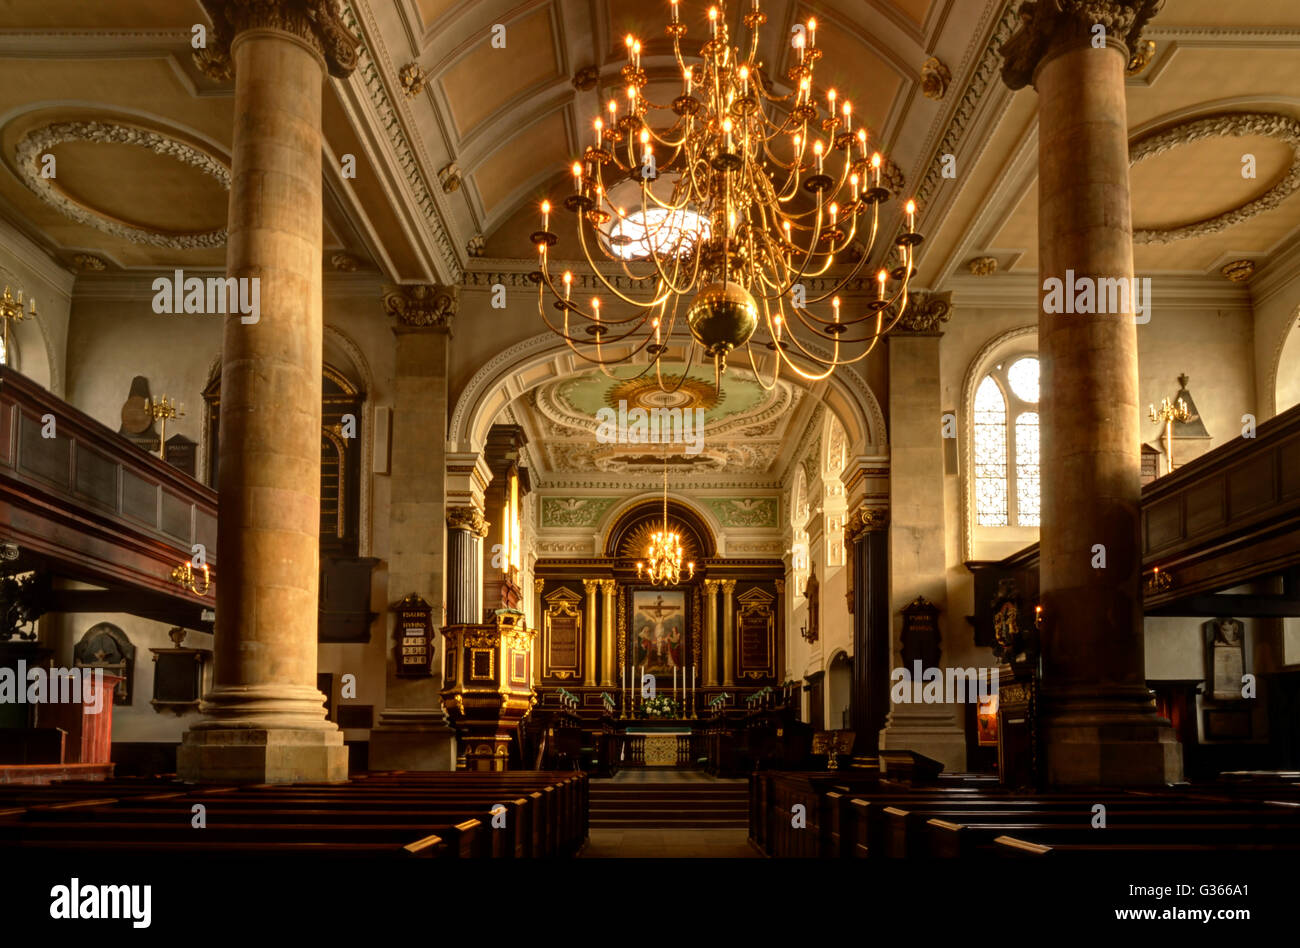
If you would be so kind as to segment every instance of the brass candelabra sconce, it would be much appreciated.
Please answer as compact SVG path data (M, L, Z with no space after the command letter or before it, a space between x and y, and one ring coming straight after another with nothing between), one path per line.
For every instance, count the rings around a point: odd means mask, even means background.
M182 405L178 402L173 402L164 394L159 399L150 401L147 410L151 418L161 422L160 429L160 442L159 457L165 460L166 434L165 436L167 420L186 416Z
M173 569L170 576L171 581L192 593L199 596L204 596L208 593L211 583L209 566L205 563L201 568L203 577L201 590L199 587L198 574L193 568L191 562L187 561Z
M1174 465L1172 450L1173 434L1173 425L1175 421L1185 424L1193 420L1195 416L1191 412L1183 398L1179 398L1176 402L1171 402L1170 397L1164 397L1158 410L1154 405L1149 405L1149 416L1151 421L1163 424L1164 428L1162 436L1165 445L1166 457L1169 467L1169 473L1173 473ZM1185 380L1186 376L1180 377Z
M33 318L37 317L36 304L34 298L27 298L28 310L24 312L24 296L23 289L19 288L15 297L9 285L5 285L0 300L0 317L3 321L3 360L7 365L10 361L10 333L9 328L11 322L19 322L28 316Z
M1164 592L1172 588L1174 581L1172 575L1168 571L1163 572L1156 566L1149 577L1147 577L1144 584L1144 592L1147 594L1155 594Z

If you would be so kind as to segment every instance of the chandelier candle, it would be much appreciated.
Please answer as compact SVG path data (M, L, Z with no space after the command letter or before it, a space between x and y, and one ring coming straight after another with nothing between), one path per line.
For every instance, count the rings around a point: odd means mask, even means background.
M627 60L617 78L628 94L625 115L611 98L606 119L594 119L595 139L571 165L575 187L562 206L576 217L577 239L595 287L613 297L606 312L571 301L571 277L558 286L549 264L559 237L551 230L550 201L542 204L542 230L531 235L539 251L538 306L542 320L581 358L603 368L649 356L661 391L672 391L681 380L662 377L660 360L688 332L687 359L711 359L719 387L730 356L741 350L762 387L772 389L783 369L811 382L829 377L837 367L863 360L902 317L921 235L916 231L916 204L881 221L882 207L895 196L882 182L883 156L867 151L867 128L852 123L853 107L834 89L816 86L816 69L825 52L816 45L817 22L811 18L792 33L796 62L778 76L756 57L768 19L759 2L707 7L708 36L692 41L678 0L672 0L665 30L672 43L671 59L635 35L625 37ZM855 294L873 259L890 256L881 228L903 232L894 240L902 260L875 294ZM680 81L680 93L667 104L655 104L643 92L650 82ZM857 243L864 248L849 261L847 251Z

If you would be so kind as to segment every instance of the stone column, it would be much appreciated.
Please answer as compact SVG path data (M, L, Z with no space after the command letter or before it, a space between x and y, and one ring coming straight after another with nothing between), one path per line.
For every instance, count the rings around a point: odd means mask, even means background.
M1181 778L1181 751L1167 722L1157 716L1144 677L1139 531L1140 416L1136 327L1131 299L1127 296L1109 313L1065 314L1061 302L1087 284L1095 301L1105 297L1103 280L1129 281L1133 278L1125 66L1145 24L1159 6L1157 0L1069 0L1063 4L1036 3L1004 48L1004 81L1014 90L1032 83L1039 93L1039 278L1044 287L1039 322L1042 511L1041 522L1042 685L1041 722L1049 784L1160 784ZM1064 290L1051 299L1052 279Z
M601 580L602 598L601 612L602 616L601 675L600 683L602 687L615 687L617 679L616 618L616 597L617 583L614 579Z
M907 667L902 658L902 609L920 595L941 609L941 660L960 650L950 637L968 633L963 618L954 623L946 612L945 497L940 376L941 325L951 317L950 295L919 292L910 295L901 324L888 338L890 431L902 433L891 442L889 526L889 626L891 630L889 658L892 667ZM909 750L943 762L949 772L966 770L964 708L959 704L890 703L887 721L879 742L880 749Z
M734 593L736 580L721 580L722 593L723 623L723 686L735 686L736 653L734 621Z
M322 319L321 272L322 246L321 101L325 72L345 78L356 65L356 41L342 28L332 6L272 0L254 6L216 0L205 5L215 20L212 36L199 65L212 75L235 76L232 170L228 220L227 274L234 279L259 281L260 311L247 317L226 317L222 356L222 436L220 440L217 613L213 686L201 705L204 718L188 730L178 751L178 773L186 781L314 782L346 780L348 758L341 731L325 718L323 695L316 689L319 557Z
M703 682L704 686L718 686L719 682L717 662L718 646L717 611L717 601L721 580L704 579L704 639Z
M890 620L888 544L888 508L882 505L863 504L846 516L845 533L850 593L848 607L853 617L854 660L850 712L852 728L857 733L855 753L873 756L879 748L879 736L885 726L890 708L891 625Z
M595 687L597 682L597 607L598 603L597 592L601 587L601 580L584 579L585 601L584 631L583 684L588 687Z
M448 624L475 624L482 620L481 595L482 589L479 571L482 558L481 541L487 535L490 524L474 506L448 507L447 520L449 531Z
M385 295L384 311L395 318L395 371L390 488L388 599L391 604L414 592L432 604L435 627L447 622L447 521L445 450L448 412L447 382L451 327L456 305L455 288L412 284ZM445 656L437 655L430 677L398 677L391 640L387 651L385 705L371 734L369 760L371 769L450 770L455 768L455 734L447 724L440 697Z

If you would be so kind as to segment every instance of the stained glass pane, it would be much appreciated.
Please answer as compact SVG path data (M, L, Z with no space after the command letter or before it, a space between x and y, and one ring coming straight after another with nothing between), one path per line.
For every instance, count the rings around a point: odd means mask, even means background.
M1007 380L1014 394L1024 402L1037 403L1040 397L1039 374L1039 361L1031 356L1019 360L1010 366L1007 372Z
M1022 526L1040 526L1039 418L1037 412L1025 412L1017 416L1015 423L1015 452L1018 524Z
M1006 412L1005 400L996 382L991 376L985 378L976 391L974 409L974 458L976 523L981 526L1005 526L1008 522L1008 490Z

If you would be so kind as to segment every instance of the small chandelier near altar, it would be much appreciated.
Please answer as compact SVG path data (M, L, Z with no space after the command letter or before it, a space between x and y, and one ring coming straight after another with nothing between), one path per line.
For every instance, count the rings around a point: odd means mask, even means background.
M905 230L897 239L898 267L879 271L860 313L842 312L840 294L861 286L859 276L877 243L880 205L892 196L881 184L882 156L869 151L867 129L853 122L853 106L815 85L817 23L811 19L792 30L793 61L781 90L757 57L765 14L753 0L735 27L744 26L745 42L732 45L731 16L724 1L708 7L708 38L698 47L699 59L688 63L681 48L689 30L679 17L679 0L670 0L673 55L643 69L639 39L626 37L628 63L621 69L622 90L593 121L594 140L572 165L573 191L562 204L576 214L579 242L597 288L608 293L613 305L603 309L600 296L576 299L573 272L553 275L548 260L559 237L550 229L551 202L542 201L542 228L530 236L539 254L539 310L544 321L578 356L603 368L648 353L662 389L659 361L681 313L692 338L688 365L698 349L714 363L718 382L730 353L743 347L756 378L771 389L783 365L806 380L825 379L839 366L861 361L903 315L919 235L915 231L915 202L907 201ZM654 104L642 90L662 71L681 81L681 93L668 105ZM761 323L776 363L770 383L761 379L751 345ZM855 241L866 246L851 271L826 276ZM548 290L560 320L548 315Z
M654 532L646 551L646 562L638 561L636 565L638 578L645 579L652 585L672 586L681 583L683 550L678 532L669 529L667 509L667 460L665 457L664 472L663 521L661 530ZM694 578L695 564L691 561L686 563L687 580Z

